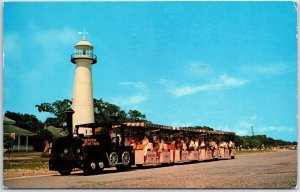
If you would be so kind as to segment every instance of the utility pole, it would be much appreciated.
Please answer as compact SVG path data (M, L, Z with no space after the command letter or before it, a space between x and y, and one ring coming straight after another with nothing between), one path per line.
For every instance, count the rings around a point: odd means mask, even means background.
M254 136L254 129L252 124L251 128L252 136Z

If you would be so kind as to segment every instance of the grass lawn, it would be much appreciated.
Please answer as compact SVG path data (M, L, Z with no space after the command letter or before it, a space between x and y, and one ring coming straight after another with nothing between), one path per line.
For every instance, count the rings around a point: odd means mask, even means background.
M48 158L41 157L41 152L21 152L19 153L13 153L9 155L8 153L4 154L3 167L5 169L33 169L48 168L48 164L49 158L47 157Z
M41 156L41 152L15 152L11 153L11 156L16 157L24 157L37 156ZM5 153L4 156L5 157L9 157L9 153Z

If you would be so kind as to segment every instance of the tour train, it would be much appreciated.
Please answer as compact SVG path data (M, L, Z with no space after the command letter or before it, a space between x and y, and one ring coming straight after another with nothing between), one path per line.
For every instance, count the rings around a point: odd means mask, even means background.
M236 155L236 150L233 142L235 133L233 132L216 131L190 128L174 128L170 126L165 126L142 122L119 123L113 124L97 124L93 123L77 125L74 135L72 133L72 110L67 113L67 125L69 133L68 136L57 139L52 146L51 156L49 162L49 170L53 170L57 171L62 175L68 175L74 170L83 170L84 175L100 173L104 168L115 167L119 170L125 170L134 165L138 168L146 166L173 165L179 163L195 162L218 159L234 159ZM87 128L91 129L91 135L79 134L81 128ZM140 137L144 137L143 141L138 141L138 138L143 139ZM187 139L187 146L185 139Z

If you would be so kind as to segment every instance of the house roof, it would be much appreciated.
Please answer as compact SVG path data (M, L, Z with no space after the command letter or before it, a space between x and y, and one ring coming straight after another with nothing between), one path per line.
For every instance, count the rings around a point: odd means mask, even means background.
M37 134L27 130L23 129L11 124L4 124L3 128L4 127L3 133L6 134L11 133L15 133L17 137L18 136L32 136L37 135Z
M6 124L14 124L17 122L9 118L4 116L3 119L3 123Z
M56 137L61 137L66 136L66 134L63 130L62 128L57 128L53 126L50 126L45 129L52 133L53 136Z

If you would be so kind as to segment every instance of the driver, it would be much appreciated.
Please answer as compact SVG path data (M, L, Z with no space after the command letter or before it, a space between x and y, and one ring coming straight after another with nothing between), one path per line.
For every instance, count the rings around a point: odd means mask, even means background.
M110 130L109 128L109 133L111 140L112 143L116 143L117 141L116 135L111 128Z

